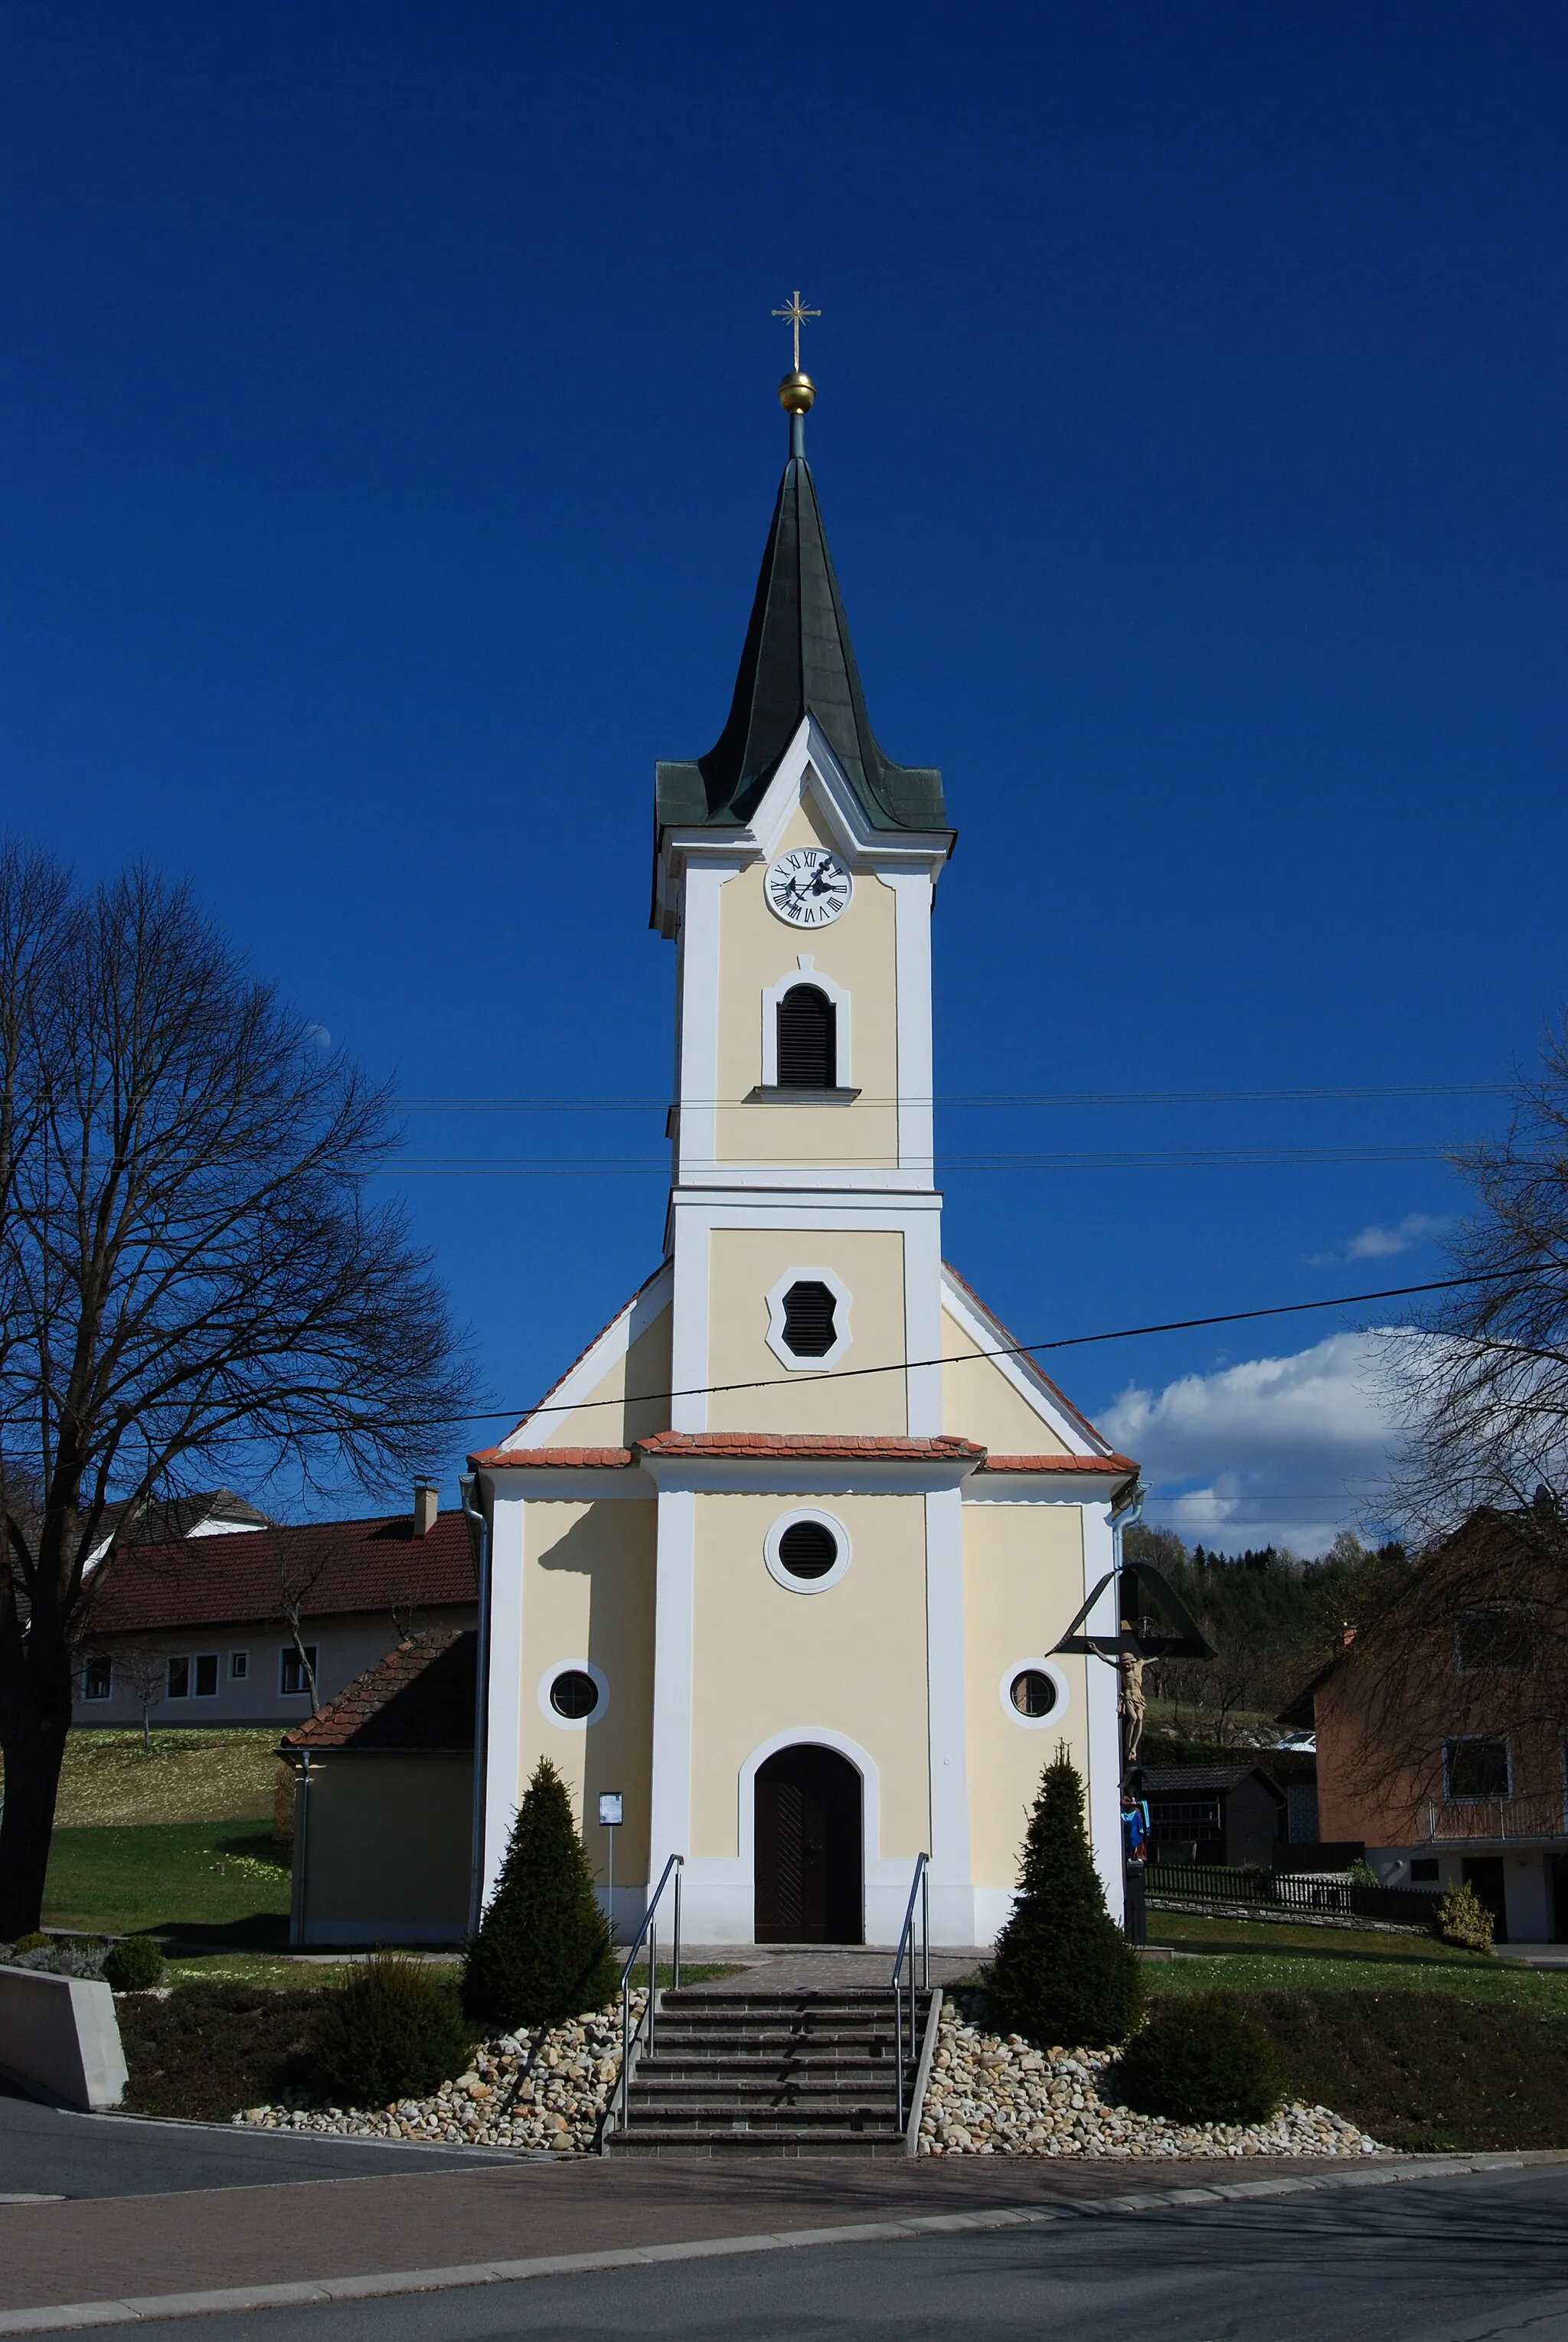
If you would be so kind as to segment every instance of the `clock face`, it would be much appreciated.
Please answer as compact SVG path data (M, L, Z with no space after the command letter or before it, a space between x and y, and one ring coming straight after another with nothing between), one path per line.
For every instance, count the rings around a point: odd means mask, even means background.
M815 846L789 849L776 857L767 870L764 885L769 908L784 922L799 928L816 928L833 922L848 906L854 888L850 873L830 850Z

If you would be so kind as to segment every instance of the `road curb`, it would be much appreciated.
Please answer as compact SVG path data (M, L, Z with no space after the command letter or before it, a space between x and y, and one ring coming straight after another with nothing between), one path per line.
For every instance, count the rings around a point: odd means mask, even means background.
M1568 2149L1409 2160L1308 2175L1198 2184L1105 2197L1088 2197L1030 2208L1008 2207L572 2254L315 2280L55 2305L0 2312L0 2335L17 2335L424 2293L679 2261L849 2244L906 2240L1043 2226L1094 2217L1270 2199L1284 2196L1489 2174L1568 2160Z

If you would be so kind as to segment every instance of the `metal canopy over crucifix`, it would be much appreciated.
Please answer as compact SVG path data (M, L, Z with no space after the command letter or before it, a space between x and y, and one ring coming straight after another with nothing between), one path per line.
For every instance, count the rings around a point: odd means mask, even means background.
M1119 1573L1118 1632L1111 1635L1080 1631L1107 1586L1113 1583L1114 1573L1102 1577L1054 1649L1058 1654L1093 1655L1114 1664L1124 1656L1141 1660L1183 1657L1209 1659L1217 1656L1214 1648L1163 1575L1150 1564L1128 1562Z

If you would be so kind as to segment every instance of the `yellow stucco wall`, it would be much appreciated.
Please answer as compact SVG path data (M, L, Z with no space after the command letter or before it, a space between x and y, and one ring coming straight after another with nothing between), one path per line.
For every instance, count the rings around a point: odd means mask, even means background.
M547 1756L568 1782L579 1820L589 1817L584 1835L591 1861L602 1877L606 1834L596 1820L599 1792L622 1790L626 1812L614 1851L617 1882L645 1877L648 1856L656 1505L651 1500L611 1499L593 1502L530 1501L525 1508L518 1779L524 1787L541 1756ZM570 1661L586 1659L603 1671L611 1689L602 1717L584 1729L544 1713L537 1694L542 1676Z
M718 1230L710 1235L709 1379L714 1386L766 1383L769 1388L715 1390L709 1401L709 1428L771 1432L833 1431L903 1436L908 1425L904 1376L898 1373L839 1378L835 1369L800 1373L787 1369L768 1344L769 1316L766 1296L780 1277L794 1267L829 1267L850 1290L850 1343L836 1363L837 1370L881 1365L905 1357L904 1238L897 1231Z
M1085 1669L1098 1663L1077 1657L1055 1661L1069 1681L1065 1715L1053 1716L1041 1729L1014 1722L1000 1701L1001 1678L1023 1659L1047 1655L1083 1601L1082 1516L1077 1506L984 1503L964 1506L965 1661L972 1859L977 1886L1010 1887L1015 1884L1018 1851L1042 1770L1064 1736L1082 1775L1087 1768Z
M448 1924L459 1933L467 1924L472 1858L473 1756L385 1752L318 1756L311 1765L306 1850L305 1917L307 1929L320 1939L332 1926L390 1925L414 1927Z
M920 1496L800 1497L703 1495L696 1501L694 1663L699 1692L694 1712L692 1854L734 1857L739 1853L737 1782L742 1766L761 1743L787 1729L807 1738L811 1726L841 1731L868 1751L881 1777L881 1855L911 1860L928 1842L924 1500ZM778 1516L796 1504L814 1505L837 1517L848 1532L854 1556L842 1580L814 1596L790 1592L769 1576L763 1557L765 1535Z
M997 1454L1069 1453L1068 1446L1011 1385L996 1362L984 1357L981 1346L944 1306L943 1316L943 1356L949 1361L973 1359L973 1364L947 1363L943 1369L943 1420L945 1432L974 1439Z
M666 1306L577 1406L563 1415L544 1417L528 1437L529 1445L574 1446L616 1446L669 1427L670 1413L672 1310Z
M718 1035L718 1098L741 1102L762 1079L763 993L795 971L799 955L810 955L814 969L851 994L852 1055L849 1083L863 1094L854 1104L814 1106L725 1103L717 1118L716 1154L719 1160L884 1167L897 1162L897 1071L895 903L894 892L870 871L856 872L851 905L832 926L808 933L790 928L768 909L764 895L765 866L757 863L727 882L720 896L720 993ZM807 796L797 809L777 849L834 842Z

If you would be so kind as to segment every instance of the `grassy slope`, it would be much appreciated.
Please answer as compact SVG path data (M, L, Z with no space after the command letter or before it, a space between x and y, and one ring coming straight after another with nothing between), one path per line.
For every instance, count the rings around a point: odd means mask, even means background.
M254 1943L279 1941L285 1932L290 1893L288 1871L278 1865L268 1828L230 1820L56 1829L54 1839L45 1899L45 1925L114 1934L148 1930Z
M1568 1974L1529 1970L1417 1938L1215 1920L1160 1913L1154 1931L1189 1956L1144 1970L1153 1994L1164 1997L1222 1987L1241 1993L1283 2051L1292 2095L1333 2107L1391 2147L1413 2152L1568 2147Z
M140 1731L77 1729L68 1737L55 1820L60 1827L264 1819L271 1817L277 1761L273 1753L280 1735L278 1726L258 1728L153 1730L151 1754L144 1753Z

